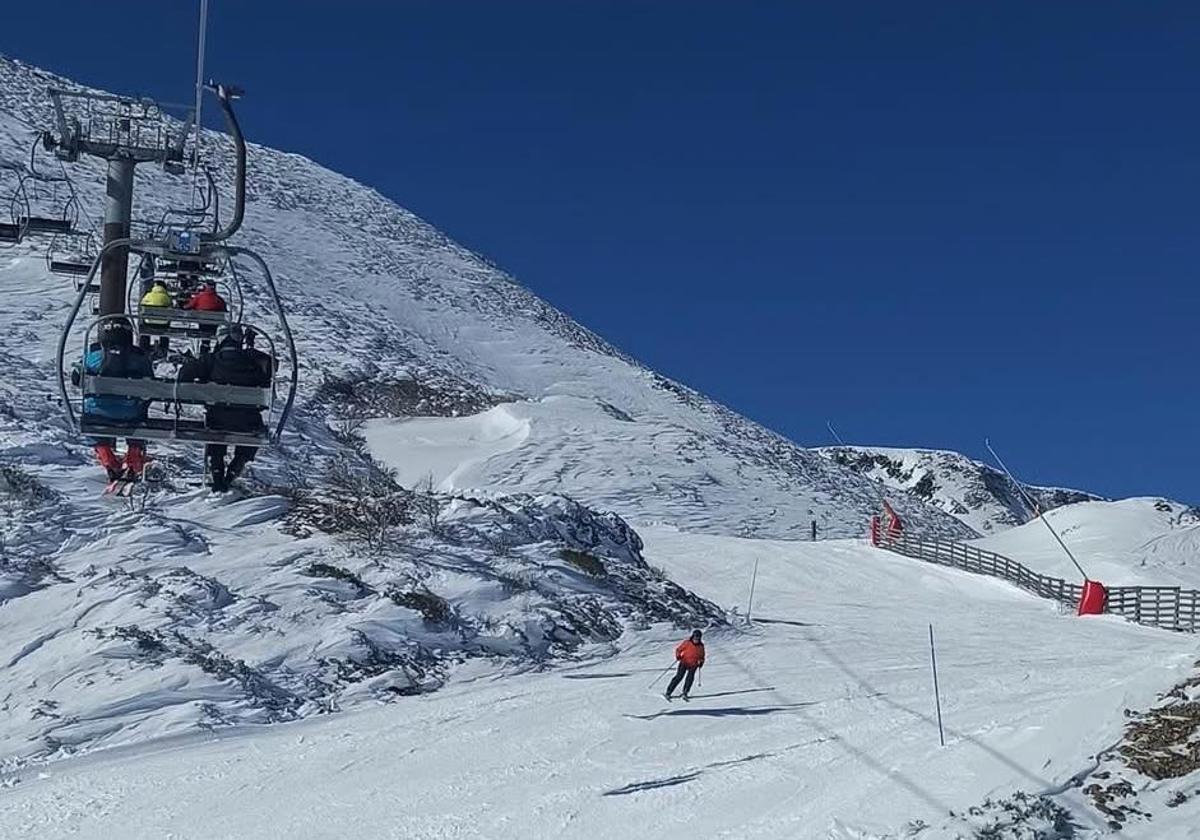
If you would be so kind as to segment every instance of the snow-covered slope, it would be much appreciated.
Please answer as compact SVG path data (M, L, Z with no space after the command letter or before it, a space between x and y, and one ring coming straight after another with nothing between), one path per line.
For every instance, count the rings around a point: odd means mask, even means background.
M1046 517L1090 577L1110 585L1158 585L1200 589L1200 511L1168 500L1152 498L1135 498L1112 502L1085 502L1050 511ZM981 547L1018 560L1034 570L1072 580L1080 578L1078 572L1043 523L1036 521L973 542Z
M814 518L828 536L860 534L877 501L870 481L795 445L681 385L642 367L419 219L373 191L292 154L254 146L250 156L249 203L241 239L264 253L279 277L293 315L304 366L303 401L337 393L335 386L317 393L323 381L358 380L365 391L415 379L424 386L458 388L471 408L493 399L512 400L533 419L530 436L513 450L474 465L479 484L564 493L637 522L660 521L720 532L771 536L804 535ZM19 63L0 58L0 156L18 161L27 155L34 129L49 122L45 86L66 82ZM46 293L34 327L19 319L20 347L29 359L20 366L39 384L38 402L48 393L45 366L70 283L33 272L24 276ZM186 206L186 179L174 179L150 167L139 168L135 216L156 218L167 205ZM70 167L89 216L96 220L102 206L103 169L86 161ZM913 522L944 533L966 533L953 518L915 499L896 502ZM8 271L21 269L25 247L3 252ZM254 136L253 94L243 105L243 123ZM220 137L211 135L208 147L228 151Z
M1073 773L1114 728L1123 704L1143 704L1181 671L1188 639L1108 619L1075 622L1005 585L902 560L848 541L804 546L731 537L806 537L814 520L823 536L860 534L878 502L874 478L788 441L636 363L386 198L295 155L253 147L247 223L239 237L268 257L287 298L303 360L301 399L283 446L256 462L244 493L215 499L188 483L201 473L195 449L159 447L168 482L139 514L99 498L100 476L61 418L52 383L53 349L72 294L69 281L48 274L38 241L0 251L0 768L0 826L11 835L272 835L311 819L293 835L468 836L633 835L692 826L727 836L868 836L907 818L930 818L1017 786L1039 791ZM704 678L715 705L664 709L645 690L682 626L713 627L713 658ZM20 160L48 114L44 86L64 81L0 58L0 157ZM927 619L945 629L950 749L932 748L923 641ZM976 530L913 492L888 496L914 530L963 539ZM138 172L136 216L186 204L186 185L146 166ZM754 611L765 621L750 635L724 630L725 607L742 604L753 558L765 560ZM71 168L86 212L95 220L102 200L103 169L86 161ZM300 719L401 698L404 704L330 722ZM650 556L629 523L653 526ZM262 295L250 289L249 312L264 312ZM578 668L541 673L552 660ZM242 116L253 135L252 98Z
M1017 486L1001 471L956 452L919 449L838 446L818 450L833 462L905 493L913 495L950 514L981 534L989 534L1028 522L1036 515ZM1083 501L1098 501L1098 496L1077 490L1024 485L1024 490L1043 511Z
M155 447L169 482L138 515L98 498L101 475L58 411L53 352L74 293L70 281L47 272L45 238L0 250L0 505L0 667L5 677L0 761L43 760L205 726L282 721L440 687L463 662L479 658L525 667L610 646L624 630L658 623L720 625L722 614L645 564L637 536L620 516L724 533L803 534L816 518L824 534L859 534L876 501L871 483L640 366L420 220L372 191L299 157L254 146L245 226L238 239L262 252L274 268L300 346L302 373L297 412L280 448L252 466L249 499L213 501L191 485L202 473L197 448ZM51 120L45 87L70 83L17 62L0 59L0 157L25 160L37 129ZM188 206L188 183L145 165L138 170L134 218L157 219L166 208ZM99 218L104 167L87 159L70 167L86 221ZM956 520L915 500L898 504L911 521L943 535L968 533ZM359 432L414 486L433 476L444 494L411 494L371 462ZM249 286L246 303L252 318L266 311L263 290ZM228 165L227 139L209 134L205 144ZM418 416L405 422L364 418Z
M754 631L708 633L708 660L693 702L666 704L652 682L669 662L676 634L656 630L625 635L618 656L512 680L481 678L380 710L259 730L224 730L9 775L0 798L0 821L10 837L223 837L618 838L667 836L860 840L899 836L906 822L921 820L931 827L908 838L940 840L970 836L966 827L1009 819L1005 807L968 810L1020 790L1034 795L1063 787L1120 733L1124 708L1144 705L1194 659L1194 640L1105 617L1079 620L1007 585L844 542L809 544L741 540L654 529L647 533L647 557L674 575L698 581L703 595L728 606L745 603L751 567L759 561ZM1182 839L1198 811L1194 800L1126 836ZM927 625L932 620L937 633L946 745L940 748L931 688ZM1033 820L1018 832L978 835L1011 838L1095 837L1101 815L1079 808L1076 834L1032 834Z

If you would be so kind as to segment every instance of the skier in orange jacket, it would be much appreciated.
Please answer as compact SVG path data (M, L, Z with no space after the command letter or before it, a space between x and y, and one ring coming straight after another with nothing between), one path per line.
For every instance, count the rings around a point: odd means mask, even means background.
M672 700L673 692L682 679L683 683L682 699L687 700L697 671L704 666L705 658L705 649L702 641L702 632L698 629L693 631L689 639L682 642L676 647L675 657L679 664L675 675L666 689L665 696L668 701Z

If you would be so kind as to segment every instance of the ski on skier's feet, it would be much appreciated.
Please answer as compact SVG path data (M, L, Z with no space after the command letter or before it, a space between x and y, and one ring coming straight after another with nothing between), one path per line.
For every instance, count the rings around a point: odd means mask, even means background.
M127 479L123 477L110 481L101 495L119 497L128 497L132 494L137 481L136 479Z

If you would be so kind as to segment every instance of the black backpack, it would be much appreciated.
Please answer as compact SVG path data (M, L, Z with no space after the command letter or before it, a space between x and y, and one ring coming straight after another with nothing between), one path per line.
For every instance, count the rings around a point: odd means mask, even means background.
M265 387L270 384L270 377L265 372L256 354L238 347L220 347L214 353L211 370L210 381L219 384L254 387Z
M110 346L102 349L102 359L97 372L99 376L121 378L137 379L149 377L152 372L147 358L140 348L129 346Z

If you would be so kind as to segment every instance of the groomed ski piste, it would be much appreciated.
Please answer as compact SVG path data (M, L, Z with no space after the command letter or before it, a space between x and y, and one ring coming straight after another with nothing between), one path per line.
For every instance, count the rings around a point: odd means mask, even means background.
M245 236L272 261L289 308L305 371L295 420L278 452L260 458L237 493L218 497L199 487L199 452L169 445L156 449L167 480L140 511L101 495L104 478L62 418L51 383L55 341L72 296L70 282L47 273L44 245L33 241L0 251L0 537L0 837L638 837L679 830L697 837L827 838L1090 837L1112 831L1082 790L1129 720L1194 671L1196 639L1106 617L1081 618L1001 582L871 549L862 537L880 496L873 478L797 446L631 360L386 198L299 157L254 146ZM1151 499L1072 505L1050 513L1091 573L1109 583L1200 585L1193 558L1195 512L1176 502ZM1004 493L946 494L929 499L895 486L888 498L913 529L949 538L973 540L1050 574L1071 572L1038 521L1001 531L1018 514ZM44 86L69 82L0 57L0 155L20 160L45 109ZM1121 837L1199 837L1195 775L1157 782L1136 777L1144 817L1127 819ZM346 462L384 487L367 502L401 501L417 510L391 532L362 534L327 516L345 502ZM694 626L707 626L708 664L689 704L660 696L673 647ZM148 167L138 172L138 195L153 216L179 197L172 180ZM100 206L104 170L83 162L72 168L84 207ZM929 624L935 627L946 746L939 745L929 652ZM930 465L924 454L886 450L905 463ZM751 624L744 622L756 562ZM806 542L813 520L826 540Z
M747 540L649 529L647 557L721 604L744 603L754 560L759 562L754 626L709 633L708 662L690 703L664 701L660 674L682 632L663 626L622 636L615 655L582 660L541 673L511 674L488 667L464 668L445 690L383 708L284 725L189 733L24 772L0 798L0 823L5 837L589 837L692 836L738 838L896 838L910 819L931 825L917 837L966 837L972 818L950 819L991 797L1056 791L1094 762L1093 756L1122 729L1122 709L1143 707L1196 659L1194 638L1140 627L1110 617L1078 619L1005 584L888 555L852 540L812 544ZM1194 807L1127 829L1124 837L1196 837ZM947 746L939 747L926 629L933 622L937 640Z

